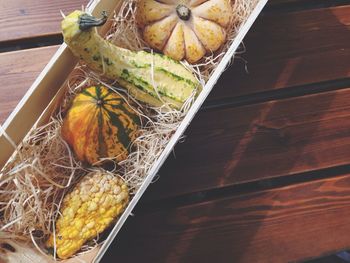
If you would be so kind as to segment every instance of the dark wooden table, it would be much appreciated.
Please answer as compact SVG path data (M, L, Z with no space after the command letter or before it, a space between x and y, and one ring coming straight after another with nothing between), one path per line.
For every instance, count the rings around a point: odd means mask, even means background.
M105 262L112 262L112 258L121 262L275 262L302 261L350 248L350 1L340 0L270 0L244 41L247 51L227 70L186 132L188 138L176 147L176 157L170 157L159 173L161 178L150 187L110 249L106 255ZM68 12L87 3L83 0L22 0L10 1L0 0L0 92L0 122L4 121L58 47L62 40L59 31L60 10ZM246 73L244 61L248 61Z

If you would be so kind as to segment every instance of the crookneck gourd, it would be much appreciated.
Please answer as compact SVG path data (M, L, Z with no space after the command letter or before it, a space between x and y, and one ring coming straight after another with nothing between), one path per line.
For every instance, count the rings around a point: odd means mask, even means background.
M92 86L85 89L74 98L70 107L64 119L61 132L63 138L71 147L79 160L92 164L99 162L103 158L111 158L120 161L126 159L131 149L131 144L136 138L138 134L140 119L133 109L126 103L122 97L113 91L103 86Z
M64 40L74 54L86 62L91 69L102 74L106 77L118 81L121 86L129 90L129 93L137 99L157 107L167 104L174 108L179 109L189 97L198 94L201 88L199 83L192 73L181 64L174 60L166 56L159 54L154 54L142 51L135 52L122 48L116 46L105 40L99 35L94 27L104 24L106 20L106 16L98 19L82 11L75 11L63 19L62 26Z
M177 60L186 59L188 62L193 63L201 59L207 53L215 52L226 40L226 29L230 22L232 14L232 9L230 4L230 0L141 0L137 2L137 21L141 29L144 40L152 47Z

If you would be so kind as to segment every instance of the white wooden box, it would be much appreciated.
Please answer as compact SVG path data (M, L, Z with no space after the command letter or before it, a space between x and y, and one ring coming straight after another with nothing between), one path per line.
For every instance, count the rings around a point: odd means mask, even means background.
M6 133L15 143L19 144L35 124L45 123L55 109L64 93L62 86L69 75L77 63L77 59L71 53L66 44L62 44L58 50L24 96L15 109L5 122L1 131L0 129L0 169L4 166L15 150L6 137ZM155 163L139 189L101 247L92 251L84 259L90 262L99 262L128 217L141 197L187 127L190 123L212 89L222 73L227 66L242 40L254 22L268 0L260 0L248 18L239 30L238 34L235 39L201 92L177 130L173 135L163 152ZM119 8L122 0L96 0L88 7L92 14L97 15L106 10L110 15L115 10Z

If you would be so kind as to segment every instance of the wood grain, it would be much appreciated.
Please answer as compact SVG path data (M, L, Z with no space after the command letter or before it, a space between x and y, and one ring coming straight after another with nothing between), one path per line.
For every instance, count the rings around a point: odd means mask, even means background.
M0 83L2 83L0 90L1 90L0 103L0 124L3 123L25 93L50 59L53 54L57 50L58 46L50 46L52 47L47 47L4 53L0 53Z
M208 99L215 99L228 98L260 92L282 89L308 83L326 81L350 77L350 9L350 5L340 7L311 10L300 12L285 13L260 16L251 29L244 41L247 52L240 56L248 62L247 67L249 73L247 74L243 60L236 59L235 64L228 69L218 82Z
M89 0L64 0L60 1L50 0L38 0L34 1L28 0L18 0L14 1L0 0L0 42L3 41L16 40L26 38L31 38L46 35L60 34L60 21L62 18L60 11L61 10L66 13L76 9L81 9L82 5L86 5Z
M160 178L156 184L150 186L150 190L147 195L147 199L158 199L198 191L269 178L295 174L349 163L350 149L350 89L345 89L325 93L275 101L237 108L226 108L213 111L199 112L186 132L187 136L184 143L179 143L175 148L175 156L170 157L159 172Z
M104 258L107 262L116 256L120 262L235 262L239 263L264 262L292 262L336 252L350 247L350 238L348 234L350 230L350 175L311 182L287 187L238 196L175 208L171 208L144 214L136 210L133 217L130 217Z

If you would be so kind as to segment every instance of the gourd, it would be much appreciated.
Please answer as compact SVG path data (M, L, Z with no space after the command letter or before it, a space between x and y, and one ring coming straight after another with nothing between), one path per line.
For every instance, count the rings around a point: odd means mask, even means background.
M63 138L72 148L78 159L93 164L97 162L102 158L115 158L118 162L126 159L131 149L130 147L132 143L137 137L138 133L140 119L133 109L127 104L121 96L106 87L97 85L86 88L75 97L63 121L61 132Z
M229 0L141 0L137 2L137 21L141 29L144 40L152 47L177 60L186 59L189 63L194 63L201 59L207 53L215 52L226 41L226 29L230 22L232 14L232 9Z
M153 106L159 107L166 104L173 108L180 109L186 100L200 91L200 84L191 72L181 64L166 56L159 54L153 54L142 51L135 52L122 48L118 47L103 39L97 32L94 27L104 24L106 20L106 16L98 19L82 11L75 11L63 19L62 26L64 40L74 54L86 62L91 69L102 74L106 77L117 81L123 87L128 89L129 93L137 99L147 103Z
M82 246L86 242L92 239L102 232L114 221L119 217L125 208L129 201L129 191L127 186L121 178L98 170L85 175L81 180L64 198L60 210L60 215L55 224L55 235L52 233L46 243L47 247L52 248L56 243L56 253L59 258L65 259L75 254Z

